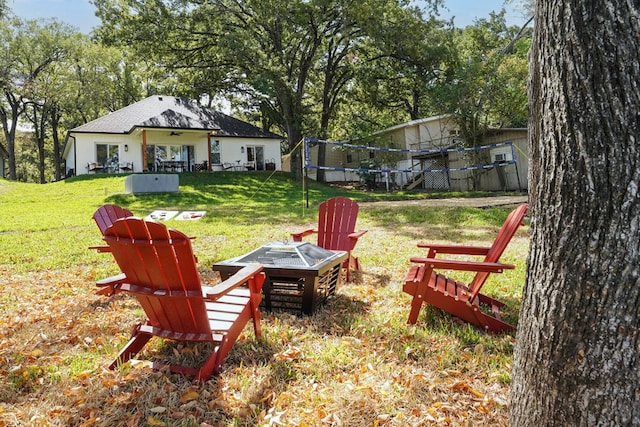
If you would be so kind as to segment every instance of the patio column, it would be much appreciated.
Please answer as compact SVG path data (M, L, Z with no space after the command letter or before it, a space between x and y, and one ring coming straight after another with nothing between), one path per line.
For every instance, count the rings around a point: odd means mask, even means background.
M143 129L142 132L142 168L143 172L148 172L147 151L146 130L147 129Z
M207 171L210 172L212 171L211 144L211 132L207 132L207 152L208 158L207 167Z

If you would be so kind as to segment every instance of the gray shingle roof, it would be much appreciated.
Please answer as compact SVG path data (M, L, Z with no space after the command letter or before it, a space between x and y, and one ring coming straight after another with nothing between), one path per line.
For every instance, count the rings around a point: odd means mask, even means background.
M135 128L155 128L162 129L215 131L217 136L230 136L268 138L284 138L281 136L270 132L266 132L255 126L222 113L202 106L191 100L168 96L151 96L107 115L70 130L73 133L92 133L125 134L131 133Z

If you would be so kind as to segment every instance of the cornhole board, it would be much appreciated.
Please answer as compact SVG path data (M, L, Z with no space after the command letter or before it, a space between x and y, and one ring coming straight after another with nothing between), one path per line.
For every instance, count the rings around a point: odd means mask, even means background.
M145 218L145 220L150 221L169 220L176 216L179 212L179 211L156 210L155 210Z
M175 216L174 220L198 220L202 218L206 213L206 211L185 211Z

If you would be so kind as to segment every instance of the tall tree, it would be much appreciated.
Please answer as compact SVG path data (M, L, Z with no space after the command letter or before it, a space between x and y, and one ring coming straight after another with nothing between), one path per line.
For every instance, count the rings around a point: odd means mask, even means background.
M69 53L75 31L70 27L57 21L53 21L44 26L39 26L35 22L31 23L29 40L30 44L29 59L25 60L29 64L47 64L39 71L30 73L31 77L28 83L22 90L27 99L26 117L32 126L34 133L38 155L39 183L46 183L45 164L46 157L51 157L44 149L49 140L53 142L53 153L54 175L55 179L61 179L61 146L58 131L62 113L61 105L68 96L66 88L73 85L69 78L69 72L72 68L69 62ZM28 68L33 69L33 65Z
M323 42L321 54L315 68L316 73L315 80L321 83L316 85L311 85L312 96L315 88L317 88L315 99L320 99L319 126L316 136L321 139L327 139L329 135L330 125L335 116L338 107L346 95L346 86L353 80L356 60L364 34L364 25L359 25L357 20L361 17L354 13L354 9L345 6L333 8L333 19L335 23ZM318 149L318 157L317 161L319 165L325 165L327 144L319 144ZM320 182L325 182L325 169L318 169L316 179Z
M439 88L433 91L441 111L454 113L460 131L461 143L468 148L482 145L488 127L505 127L525 126L527 122L526 76L527 68L526 61L529 43L529 21L521 28L506 26L505 12L496 13L492 12L489 19L481 19L461 30L456 30L455 44L456 54L448 65L447 78L439 81ZM480 165L489 163L488 152L470 151L470 164ZM469 186L475 190L484 171L474 169L470 174Z
M0 69L0 89L4 98L0 101L0 122L3 128L6 144L3 150L8 157L9 165L9 179L16 180L15 137L18 124L29 100L30 89L35 79L49 67L58 57L60 49L56 46L45 46L39 38L34 36L40 32L41 28L36 21L24 21L16 19L9 22L0 21L0 47L3 59Z
M433 93L439 82L445 79L446 70L445 65L453 51L452 46L452 31L447 27L445 22L433 18L425 19L416 8L389 10L379 24L368 28L370 36L367 45L368 58L363 58L366 62L360 69L358 80L366 97L363 101L374 105L383 110L397 110L403 113L409 121L419 119L436 112Z
M62 96L64 116L62 117L64 126L69 129L129 105L144 96L145 78L145 65L142 61L138 61L128 50L105 46L87 39L79 33L71 42L70 50L66 67L67 76L63 77L66 81L64 89L66 93Z
M332 22L322 19L322 12L316 9L314 2L307 2L300 0L284 2L278 0L268 1L259 0L246 2L241 6L234 1L218 0L224 19L222 24L229 36L223 41L226 52L237 52L236 63L241 73L246 75L249 80L267 79L274 94L286 129L289 150L291 151L291 169L294 179L301 178L301 152L299 144L303 136L303 127L305 111L304 102L310 76L324 38L331 29Z
M521 29L506 26L504 10L498 13L491 13L489 19L479 19L473 24L457 32L456 43L457 57L449 65L451 78L444 81L439 93L443 110L453 112L457 115L460 129L466 145L475 146L481 143L486 129L490 126L513 126L527 124L526 79L528 42L520 43L522 38L529 39L528 21ZM504 104L509 99L509 108Z
M529 94L531 117L529 141L531 161L530 169L531 241L527 275L514 355L510 422L519 427L549 425L576 426L638 425L640 418L638 387L640 383L640 213L639 185L640 181L640 114L640 38L640 4L625 0L538 0L534 40L530 60Z
M7 20L0 20L0 53L3 59L0 63L0 89L1 93L0 108L0 124L2 125L4 137L4 144L0 143L0 147L3 157L7 159L9 163L9 179L16 180L15 159L15 138L19 115L24 111L24 106L20 97L15 97L10 89L15 79L15 60L14 51L11 47L16 36L11 22Z

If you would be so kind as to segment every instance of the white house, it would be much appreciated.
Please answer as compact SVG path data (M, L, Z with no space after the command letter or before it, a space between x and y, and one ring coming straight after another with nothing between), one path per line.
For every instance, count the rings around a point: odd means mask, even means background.
M266 132L255 126L222 113L202 106L195 101L168 96L152 96L69 131L63 153L66 164L67 176L94 173L165 171L180 172L186 171L249 170L281 169L281 157L280 148L283 137L274 133Z
M463 146L455 116L447 114L412 121L393 126L375 133L368 138L352 142L356 146L360 144L406 150L395 156L392 164L386 163L378 166L395 171L376 178L380 181L389 179L392 184L409 189L416 188L443 191L468 191L473 189L491 191L525 191L528 187L528 152L526 128L490 129L486 132L482 146L488 146L482 151L455 151ZM354 171L369 162L385 156L379 151L368 151L360 149L336 148L329 145L326 152L325 177L328 182L361 180L361 175ZM311 164L317 165L317 147L313 146L309 154ZM312 168L307 171L311 179L315 178L317 169Z

